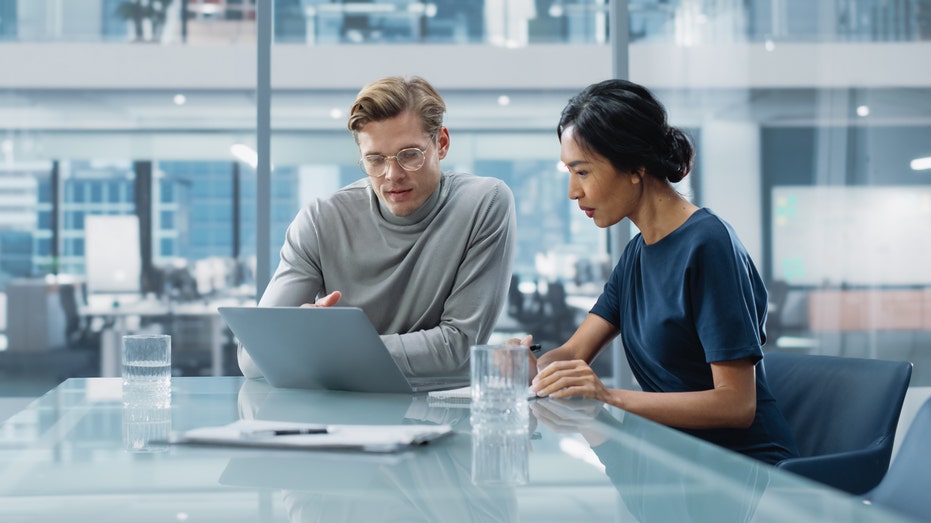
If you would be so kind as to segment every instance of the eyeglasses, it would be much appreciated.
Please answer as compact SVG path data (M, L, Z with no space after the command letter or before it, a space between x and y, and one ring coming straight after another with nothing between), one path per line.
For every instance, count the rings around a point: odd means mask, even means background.
M395 159L399 166L406 171L414 171L420 169L423 165L425 161L425 151L417 148L406 148L399 151L393 156L387 156L372 154L363 156L359 161L359 165L363 172L367 175L374 178L379 178L383 176L388 172L388 159Z

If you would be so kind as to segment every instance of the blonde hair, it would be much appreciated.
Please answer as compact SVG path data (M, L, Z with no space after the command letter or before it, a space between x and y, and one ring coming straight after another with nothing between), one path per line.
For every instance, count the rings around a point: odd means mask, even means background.
M446 105L442 98L429 82L418 76L407 78L399 76L392 76L375 81L363 87L357 96L350 110L348 126L354 137L358 141L357 135L366 124L373 121L380 121L392 118L409 111L419 115L424 132L434 138L443 126L443 116L446 110Z

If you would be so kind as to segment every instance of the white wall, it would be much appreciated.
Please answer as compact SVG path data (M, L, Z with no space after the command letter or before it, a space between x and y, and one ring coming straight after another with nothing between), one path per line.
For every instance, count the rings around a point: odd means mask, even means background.
M732 225L759 269L763 267L761 160L760 137L759 127L751 122L739 122L712 120L701 126L701 149L699 153L702 177L700 181L703 204Z
M443 89L576 89L611 76L610 48L605 45L537 45L512 49L489 46L428 45L408 46L370 45L327 46L275 45L272 56L272 79L275 89L357 89L374 78L395 74L420 74ZM780 44L768 52L759 42L686 47L667 44L633 44L630 50L630 79L652 87L675 88L728 88L931 87L931 68L914 66L925 63L931 54L931 42L870 44L848 43ZM211 46L68 42L64 43L21 43L0 45L0 87L39 88L136 88L255 89L256 53L254 44ZM90 23L84 14L73 21L74 28ZM411 60L410 49L416 49L416 55L431 59ZM68 0L79 3L92 0Z

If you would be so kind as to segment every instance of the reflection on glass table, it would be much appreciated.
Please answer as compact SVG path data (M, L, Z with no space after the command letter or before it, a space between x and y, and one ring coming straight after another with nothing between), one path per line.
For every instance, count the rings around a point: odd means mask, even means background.
M756 509L769 482L772 468L761 464L742 468L726 480L740 488L724 489L709 486L695 476L685 474L677 467L657 461L651 454L652 443L649 438L652 427L650 422L632 415L619 421L602 408L592 409L592 405L555 400L547 402L535 402L531 409L539 422L557 431L575 431L583 437L605 469L605 473L618 491L628 511L639 521L712 522L730 522L734 523L755 521ZM718 450L704 446L695 446L686 455L694 462L700 462ZM608 433L614 429L622 431L631 440L626 444L613 440Z
M432 404L425 395L399 395L275 389L260 381L233 377L174 377L171 384L170 420L148 418L152 426L136 425L136 413L124 409L119 378L87 378L67 380L0 425L0 521L266 521L471 521L510 522L621 521L888 522L903 521L875 506L866 506L858 499L805 480L673 430L591 401L532 400L526 451L527 475L526 485L482 487L473 483L475 452L486 451L471 424L469 403ZM452 436L399 453L378 455L344 451L292 451L175 444L160 452L136 452L136 439L148 446L167 420L173 432L226 424L242 419L387 425L435 423L453 426Z

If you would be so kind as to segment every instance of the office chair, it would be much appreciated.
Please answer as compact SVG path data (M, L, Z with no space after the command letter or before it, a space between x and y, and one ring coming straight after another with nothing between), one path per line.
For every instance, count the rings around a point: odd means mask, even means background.
M766 353L763 362L765 375L778 406L787 420L796 441L800 456L781 461L777 467L854 494L863 494L878 485L889 465L897 424L912 372L912 363L870 359L783 353Z
M887 473L876 488L867 493L866 498L871 503L923 521L931 521L931 447L927 446L931 438L931 399L928 399L920 408L911 424Z
M84 300L84 291L78 284L59 284L58 289L61 306L64 313L66 323L65 328L65 336L66 346L70 349L82 349L91 348L96 350L99 345L99 333L94 333L90 327L88 320L80 315L80 307Z
M542 341L550 341L557 345L564 343L574 332L576 328L574 311L570 308L567 302L567 294L564 284L560 281L555 281L548 284L546 293L543 299L543 310L539 320L539 325L534 335Z
M767 284L768 297L770 306L766 322L767 344L771 346L777 346L777 341L782 334L784 329L782 318L789 291L789 287L786 281L782 280L774 280Z

